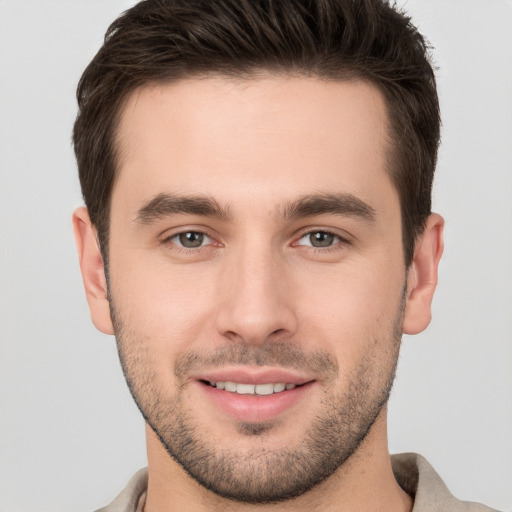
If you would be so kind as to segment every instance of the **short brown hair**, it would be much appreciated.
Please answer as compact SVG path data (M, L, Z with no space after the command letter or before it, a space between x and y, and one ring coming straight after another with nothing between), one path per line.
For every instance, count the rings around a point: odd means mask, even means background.
M144 0L124 13L108 28L103 45L81 76L77 92L79 111L74 127L73 138L83 196L92 222L96 226L104 258L107 254L111 196L116 174L116 131L121 109L128 95L137 88L150 83L170 81L212 74L249 78L259 71L338 80L363 79L375 85L385 96L389 123L389 134L393 150L388 164L390 175L400 197L405 262L408 266L412 260L416 238L422 231L431 209L431 192L440 135L440 115L434 73L430 61L428 44L407 17L384 0Z

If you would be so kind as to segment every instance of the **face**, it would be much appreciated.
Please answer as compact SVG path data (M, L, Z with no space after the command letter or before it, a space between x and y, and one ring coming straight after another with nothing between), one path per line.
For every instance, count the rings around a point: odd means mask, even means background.
M109 293L111 313L124 372L137 405L169 454L196 480L219 495L250 502L272 502L299 495L330 476L356 451L383 411L392 384L408 297L402 245L399 199L385 168L387 155L385 103L376 88L361 82L330 82L310 78L264 77L238 82L222 78L207 78L139 89L124 106L118 134L120 166L112 197L109 251Z

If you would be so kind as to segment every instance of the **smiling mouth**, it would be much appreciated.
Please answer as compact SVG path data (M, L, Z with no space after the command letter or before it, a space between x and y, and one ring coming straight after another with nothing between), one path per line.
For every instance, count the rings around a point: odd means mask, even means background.
M301 385L293 383L276 383L254 384L239 383L228 381L221 381L215 382L202 380L203 383L217 389L241 395L245 395L266 396L294 389L301 386Z

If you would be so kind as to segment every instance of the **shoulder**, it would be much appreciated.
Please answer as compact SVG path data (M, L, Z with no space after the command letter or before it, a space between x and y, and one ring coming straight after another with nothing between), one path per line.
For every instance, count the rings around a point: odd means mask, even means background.
M126 486L109 505L98 510L95 512L137 512L139 508L139 503L147 491L148 475L147 468L144 468L135 473Z
M412 512L499 512L482 504L458 500L451 494L443 481L426 459L416 453L404 453L391 456L393 470L396 480L403 489L414 498L414 506Z

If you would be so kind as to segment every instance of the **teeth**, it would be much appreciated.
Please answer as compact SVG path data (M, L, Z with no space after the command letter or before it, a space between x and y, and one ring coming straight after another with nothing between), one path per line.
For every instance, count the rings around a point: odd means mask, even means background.
M237 392L237 384L233 382L225 382L225 390L231 392Z
M275 385L271 383L267 384L260 384L255 386L255 390L256 394L261 395L270 395L274 393L274 387Z
M236 393L241 394L254 394L255 392L255 387L254 385L246 384L237 384L236 387Z
M251 384L244 384L227 381L225 382L210 382L211 385L219 389L239 394L262 395L270 395L274 393L278 393L296 388L296 384L290 383L287 384L283 383L273 383L253 385Z

